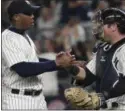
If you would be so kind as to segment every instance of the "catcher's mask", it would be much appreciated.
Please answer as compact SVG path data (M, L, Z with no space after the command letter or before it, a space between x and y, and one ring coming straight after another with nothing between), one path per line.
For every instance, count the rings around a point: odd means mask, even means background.
M102 11L100 9L99 11L95 13L94 17L92 19L92 26L93 24L92 28L92 32L95 38L96 36L96 39L103 38L101 36L103 33L103 21L101 17L101 15Z
M97 11L93 17L92 19L93 27L92 29L94 30L92 31L93 35L98 39L100 39L104 38L103 25L107 24L111 24L116 23L118 27L124 27L125 29L125 12L123 10L116 8L108 8L106 9Z

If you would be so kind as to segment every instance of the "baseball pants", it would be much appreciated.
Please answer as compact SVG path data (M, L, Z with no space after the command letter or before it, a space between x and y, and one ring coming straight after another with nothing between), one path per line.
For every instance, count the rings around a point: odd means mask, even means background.
M37 96L27 96L23 94L14 94L8 91L6 91L6 92L2 90L2 109L47 109L47 107L45 99L43 94L41 91L41 94Z
M106 109L110 110L108 109L113 110L125 110L125 93L124 95L114 98L109 99L106 101L107 107L108 108L101 108L101 110L106 110ZM114 105L112 104L115 103Z

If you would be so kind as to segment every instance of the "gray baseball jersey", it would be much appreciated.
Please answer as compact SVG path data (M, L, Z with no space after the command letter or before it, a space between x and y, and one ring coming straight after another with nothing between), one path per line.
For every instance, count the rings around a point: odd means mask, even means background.
M23 92L24 89L32 89L37 90L42 89L43 85L42 87L41 77L40 79L39 76L29 77L25 78L21 77L14 71L10 69L10 67L17 63L22 62L37 62L39 61L36 53L36 49L34 44L32 40L26 35L28 37L29 41L29 42L21 35L17 33L11 31L7 29L2 33L2 94L3 100L2 105L3 109L46 109L46 103L44 99L43 93L41 93L41 95L35 98L31 98L30 96L24 97ZM17 95L11 94L11 90L12 88L15 89L19 89L22 91L22 95ZM30 45L29 43L30 41ZM12 103L13 102L15 103Z

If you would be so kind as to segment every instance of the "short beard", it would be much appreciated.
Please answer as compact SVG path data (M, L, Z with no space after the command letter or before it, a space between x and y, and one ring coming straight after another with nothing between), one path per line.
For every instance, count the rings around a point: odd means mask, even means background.
M110 40L106 40L104 36L104 32L99 32L101 33L94 34L94 38L95 36L96 40L101 40L99 41L110 43ZM108 37L107 36L107 38L108 38Z

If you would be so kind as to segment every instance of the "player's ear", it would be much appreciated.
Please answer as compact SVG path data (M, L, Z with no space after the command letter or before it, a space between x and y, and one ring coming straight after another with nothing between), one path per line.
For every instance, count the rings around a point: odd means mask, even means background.
M110 28L111 26L111 24L108 24L107 27Z
M20 19L20 15L19 17L18 14L15 14L13 17L14 20L17 21Z
M115 23L111 25L111 28L113 32L115 32L117 27L117 24Z
M114 24L108 24L108 26L106 27L110 28L113 32L116 31L116 26L118 25Z

